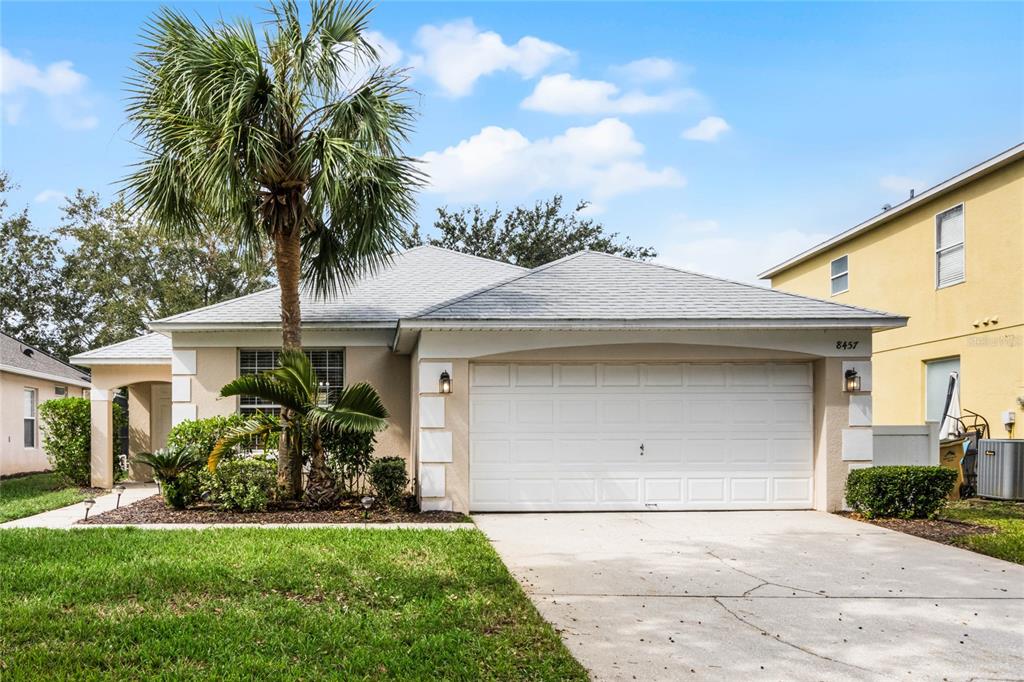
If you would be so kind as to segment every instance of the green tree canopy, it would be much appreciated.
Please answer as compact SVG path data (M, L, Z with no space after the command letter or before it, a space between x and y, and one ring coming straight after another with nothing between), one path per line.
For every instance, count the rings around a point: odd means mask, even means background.
M417 226L405 239L405 247L428 244L530 268L539 266L582 250L599 251L645 261L658 256L654 248L634 245L627 238L619 239L618 233L609 233L602 224L584 214L589 203L579 202L573 210L563 209L563 196L555 195L552 199L537 202L533 207L518 206L506 212L497 207L489 212L477 205L459 210L451 210L447 207L438 208L433 228L440 234L424 237Z

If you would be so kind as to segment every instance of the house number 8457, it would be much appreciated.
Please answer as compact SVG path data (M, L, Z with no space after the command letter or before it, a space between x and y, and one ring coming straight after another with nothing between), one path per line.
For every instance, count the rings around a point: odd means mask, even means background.
M857 341L839 340L841 341L836 341L836 349L843 350L852 350L857 348L859 342Z

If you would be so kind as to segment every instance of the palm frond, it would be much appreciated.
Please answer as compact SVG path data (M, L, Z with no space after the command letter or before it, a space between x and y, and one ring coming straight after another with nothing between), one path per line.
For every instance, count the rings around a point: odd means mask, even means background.
M387 429L389 414L379 394L372 385L363 382L347 386L339 391L329 408L318 407L311 409L307 415L308 422L315 428L320 428L336 433L348 430L364 432L374 432Z
M208 469L213 473L222 457L239 446L251 443L255 441L265 446L274 438L280 435L283 425L277 416L267 413L257 413L244 422L228 430L216 443L210 453L207 462Z
M221 397L240 396L250 396L259 398L267 402L276 404L289 409L299 411L303 410L307 403L307 397L302 387L290 382L284 381L280 376L276 375L277 370L254 375L244 375L237 378L222 387L220 393Z

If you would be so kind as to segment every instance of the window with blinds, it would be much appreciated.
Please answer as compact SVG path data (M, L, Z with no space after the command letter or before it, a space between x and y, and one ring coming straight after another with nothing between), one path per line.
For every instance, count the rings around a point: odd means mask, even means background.
M965 281L965 239L964 206L961 204L936 216L936 289L960 283Z
M310 359L319 381L327 384L328 395L344 386L344 349L309 349L304 351ZM279 350L239 349L239 374L257 374L277 368ZM259 412L280 413L280 406L252 396L239 396L239 411L244 414Z

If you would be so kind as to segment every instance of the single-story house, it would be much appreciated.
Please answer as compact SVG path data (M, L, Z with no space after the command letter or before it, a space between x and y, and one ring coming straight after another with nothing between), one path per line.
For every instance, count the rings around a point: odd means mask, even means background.
M751 509L839 509L847 471L855 464L858 439L848 436L856 422L847 388L869 391L872 331L905 325L906 318L594 252L581 252L531 270L434 247L419 247L397 254L390 265L355 282L344 294L326 301L303 295L303 342L322 378L333 386L365 380L376 386L392 416L389 428L378 439L377 454L406 457L423 508L465 511ZM152 322L150 334L72 358L92 369L94 485L111 485L110 390L128 386L132 453L161 446L170 425L187 419L274 407L245 398L219 398L219 389L234 376L271 369L280 343L279 290L272 289Z
M47 470L51 468L42 444L44 429L40 421L38 407L41 403L51 399L71 396L81 397L91 384L89 374L38 349L0 332L0 476Z

